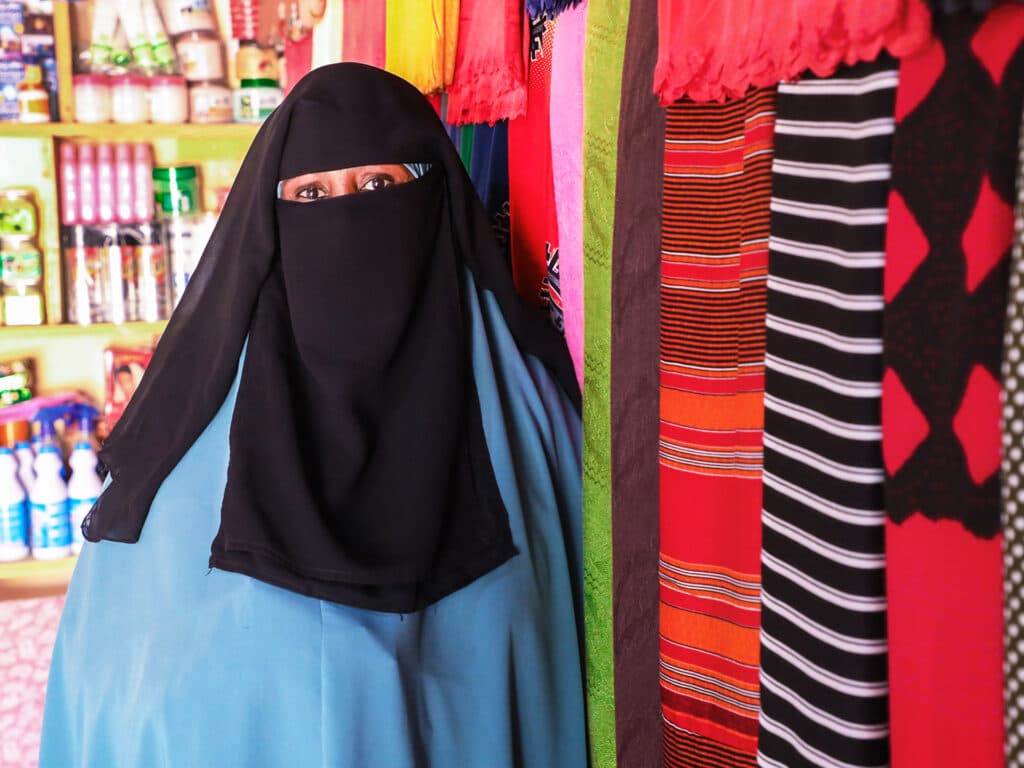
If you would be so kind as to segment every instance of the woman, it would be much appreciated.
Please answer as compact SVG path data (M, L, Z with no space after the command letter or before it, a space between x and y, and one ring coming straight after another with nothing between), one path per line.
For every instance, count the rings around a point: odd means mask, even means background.
M41 768L396 766L581 766L586 764L580 647L579 397L567 352L543 319L519 303L478 199L440 122L425 98L400 79L363 65L341 64L316 70L302 81L262 127L246 157L210 243L141 385L101 453L112 479L82 528L88 540L71 584L51 669L41 753Z

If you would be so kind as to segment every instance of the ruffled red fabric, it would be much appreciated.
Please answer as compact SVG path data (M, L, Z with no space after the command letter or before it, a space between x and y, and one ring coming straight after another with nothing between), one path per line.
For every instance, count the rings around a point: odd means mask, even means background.
M525 114L527 101L526 60L528 39L522 0L461 0L458 39L454 77L448 92L447 119L450 124L493 123L498 120L518 117Z
M659 0L659 52L653 87L664 106L686 97L702 103L740 97L753 87L763 87L795 78L807 69L821 77L831 76L839 66L875 59L884 46L893 56L904 57L922 50L931 39L931 14L925 0Z

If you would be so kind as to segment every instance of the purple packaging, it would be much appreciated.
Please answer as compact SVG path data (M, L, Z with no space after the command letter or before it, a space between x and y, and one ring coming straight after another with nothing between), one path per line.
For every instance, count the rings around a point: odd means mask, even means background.
M22 55L22 37L24 33L24 8L22 3L11 0L0 0L0 62L20 62Z
M19 108L17 94L17 85L24 79L24 64L19 61L0 61L0 120L17 120L19 116Z

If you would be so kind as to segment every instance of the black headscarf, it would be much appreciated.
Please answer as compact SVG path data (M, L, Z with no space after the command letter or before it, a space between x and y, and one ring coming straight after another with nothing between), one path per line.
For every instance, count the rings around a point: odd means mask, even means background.
M310 596L377 610L407 612L428 605L498 566L515 553L484 437L470 360L466 303L461 294L463 264L469 267L479 287L492 291L522 351L540 357L579 406L579 393L566 347L541 314L520 302L480 201L433 107L412 85L380 70L355 63L319 68L303 79L260 129L243 163L211 240L132 400L100 454L113 479L82 526L86 539L136 542L159 487L223 404L247 346L230 433L230 458L219 532L212 544L210 566L242 573ZM426 162L431 168L422 178L396 187L306 204L276 200L277 181L298 175L364 165Z

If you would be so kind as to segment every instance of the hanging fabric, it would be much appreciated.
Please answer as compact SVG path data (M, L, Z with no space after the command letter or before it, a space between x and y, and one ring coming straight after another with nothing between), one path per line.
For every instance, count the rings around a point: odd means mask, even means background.
M954 15L962 12L969 11L978 14L985 13L1000 1L998 0L928 0L933 12L937 14Z
M380 68L385 68L386 24L386 6L382 0L344 0L343 10L344 18L342 56L342 61L363 63Z
M647 85L656 58L657 18L655 3L637 1L630 8L622 77L611 270L611 307L610 394L612 447L611 460L612 550L617 763L624 768L655 768L663 762L658 653L658 442L659 424L658 393L661 188L650 181L662 175L664 152L664 111ZM560 15L558 35L583 6Z
M585 1L564 13L559 18L552 48L550 101L554 108L550 110L550 136L553 182L558 234L560 275L565 337L582 388L583 378L583 322L582 168L583 120L583 66L587 5Z
M1024 586L1024 120L1022 120L1019 140L1014 233L1002 365L1003 399L1002 422L1002 509L1004 592L1004 661L1005 763L1011 768L1024 767L1024 636L1024 610L1021 603L1021 591Z
M586 434L583 459L584 575L587 588L586 621L587 695L592 768L616 768L616 713L613 641L612 509L611 377L611 266L609 257L613 247L621 89L625 44L631 2L624 0L588 0L584 57L583 201L584 300L588 308L585 331L584 429Z
M529 15L532 19L545 18L552 19L557 17L564 12L581 4L586 2L586 0L526 0L526 8Z
M549 114L550 110L551 53L556 22L539 19L531 25L527 98L527 113L508 123L511 233L511 247L513 275L519 293L529 302L539 306L551 305L550 274L558 265L558 225L554 197ZM561 326L561 300L559 295L557 319L556 328Z
M415 85L421 92L429 94L441 91L451 84L454 72L458 36L459 0L386 0L386 69Z
M461 0L458 28L458 44L452 83L448 91L449 96L447 118L452 124L479 123L493 123L498 120L519 117L526 112L526 61L524 16L522 0Z
M325 0L323 16L315 23L312 33L311 69L313 69L342 61L343 25L343 0Z
M506 254L509 238L509 191L508 134L506 121L500 121L491 126L482 123L472 126L474 138L470 174L475 187L487 211L496 236Z
M898 66L885 54L874 63L839 69L831 79L808 78L779 86L775 136L767 316L762 534L761 707L758 753L763 765L887 766L889 760L885 594L884 483L881 448L882 300L886 212Z
M660 503L661 688L664 718L666 767L701 765L713 755L728 765L754 766L759 708L758 672L760 613L760 536L765 315L775 89L761 89L740 100L721 104L676 103L668 109L664 162L661 284Z
M1001 5L983 21L969 15L936 18L936 40L924 53L902 61L895 110L896 119L886 241L883 406L883 453L886 470L886 530L892 766L959 765L986 768L1003 765L1002 694L1002 588L999 495L999 374L1012 222L1013 178L1024 83L1024 5Z
M664 106L685 96L700 102L742 97L749 87L762 87L795 78L807 69L822 77L830 75L841 65L874 60L884 46L895 56L911 55L926 44L930 35L930 15L925 0L751 0L659 0L659 56L653 84Z

